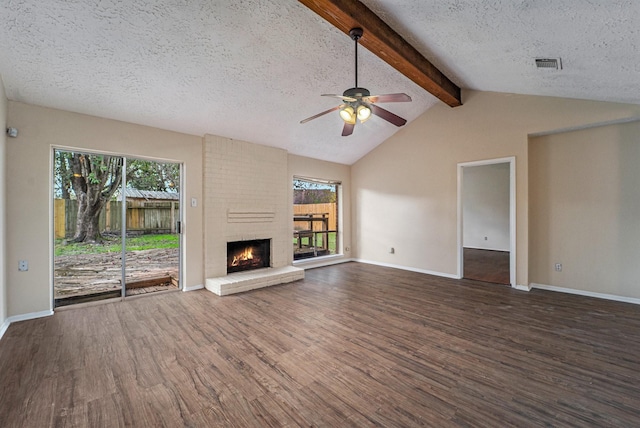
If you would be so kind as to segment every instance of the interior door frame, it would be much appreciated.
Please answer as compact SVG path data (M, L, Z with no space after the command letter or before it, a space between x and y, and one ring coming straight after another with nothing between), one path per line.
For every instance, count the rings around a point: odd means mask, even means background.
M516 157L507 157L459 163L457 165L457 215L458 219L457 236L458 259L457 264L457 278L462 280L464 271L463 224L464 226L463 211L464 168L509 163L509 227L510 259L510 286L517 289L516 278L516 174Z
M51 145L50 154L50 160L49 207L49 216L50 240L49 244L50 258L50 307L52 311L56 311L55 300L55 230L54 207L55 167L54 163L56 151L75 152L97 155L119 157L123 159L123 171L120 185L126 184L126 167L128 158L133 159L146 160L161 163L173 163L179 165L180 176L179 209L178 220L181 224L179 235L179 290L184 292L184 254L185 250L184 231L185 206L184 201L184 162L174 160L132 155L92 149L59 145ZM126 271L126 197L122 191L123 202L121 212L121 221L123 226L121 230L122 246L121 281L125 285ZM126 286L122 285L121 296L103 300L103 303L119 299L123 301L126 297Z

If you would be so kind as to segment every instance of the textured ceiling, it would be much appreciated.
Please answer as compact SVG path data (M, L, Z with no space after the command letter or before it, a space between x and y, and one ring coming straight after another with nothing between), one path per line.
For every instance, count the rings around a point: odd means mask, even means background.
M353 41L295 0L156 0L3 0L0 4L0 70L9 99L199 135L209 133L283 148L294 154L351 164L399 129L377 117L362 125L358 124L352 137L341 137L342 123L335 112L300 126L300 120L338 104L337 100L319 96L323 93L340 93L353 85ZM603 0L595 1L556 0L518 1L366 0L362 1L462 88L624 102L640 104L640 88L638 50L640 43L640 1ZM439 101L365 49L360 49L359 83L374 93L407 92L414 102L382 105L411 121ZM563 71L536 71L534 57L562 57Z

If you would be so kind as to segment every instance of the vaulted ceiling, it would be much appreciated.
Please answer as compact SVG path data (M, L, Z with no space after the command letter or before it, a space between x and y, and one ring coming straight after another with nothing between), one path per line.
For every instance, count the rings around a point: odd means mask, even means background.
M0 72L9 99L198 135L209 133L282 148L301 155L350 165L400 129L376 117L356 127L353 135L341 138L342 122L336 112L302 125L298 121L335 105L337 100L319 96L325 93L340 93L354 85L353 40L304 5L294 0L248 0L226 1L202 0L46 0L8 0L0 3ZM480 1L472 0L362 0L374 12L459 87L479 90L554 96L640 104L640 63L637 56L640 45L640 3L633 0L519 0ZM382 105L410 122L441 101L364 48L359 50L359 84L374 93L406 92L414 102ZM562 71L536 70L534 58L561 57Z

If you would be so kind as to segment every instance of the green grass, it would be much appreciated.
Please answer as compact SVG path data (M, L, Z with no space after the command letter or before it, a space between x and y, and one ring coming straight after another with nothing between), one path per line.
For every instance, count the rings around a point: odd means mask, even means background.
M80 244L76 243L64 244L62 239L55 240L55 256L86 254L96 254L114 252L121 252L121 241L120 237L104 237L104 242L100 244ZM126 247L126 251L136 251L152 249L179 248L179 235L175 234L151 234L127 238Z
M328 232L328 247L330 254L336 254L336 242L337 232ZM316 241L315 247L321 247L323 237L320 233L315 235ZM310 238L302 238L302 245L309 245ZM297 246L297 238L293 237L293 244Z

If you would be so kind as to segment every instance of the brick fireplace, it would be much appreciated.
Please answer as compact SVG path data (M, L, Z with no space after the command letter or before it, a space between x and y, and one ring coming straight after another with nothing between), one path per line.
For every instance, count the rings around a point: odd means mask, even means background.
M292 266L291 206L289 200L291 178L288 173L287 154L284 150L206 134L203 154L204 190L205 276L207 289L219 295L224 295L297 280L304 278L304 270ZM270 262L264 266L244 271L228 270L227 243L266 240L270 242L269 255ZM254 261L245 260L242 264L251 265Z

